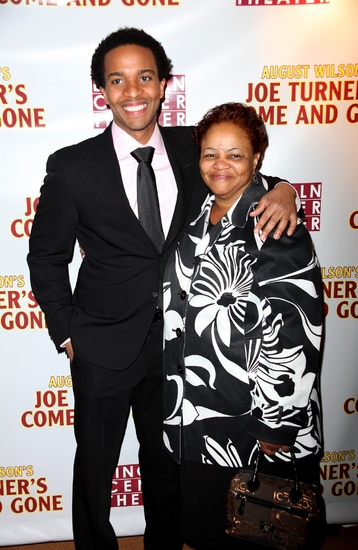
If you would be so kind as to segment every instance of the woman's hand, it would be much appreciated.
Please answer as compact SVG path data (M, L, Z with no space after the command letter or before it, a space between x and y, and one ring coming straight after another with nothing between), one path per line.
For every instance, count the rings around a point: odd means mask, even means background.
M276 452L289 452L290 447L285 445L278 445L270 443L264 442L260 440L259 442L261 449L263 453L270 456L274 456Z
M261 216L254 230L255 234L259 234L262 231L259 238L264 242L271 231L277 226L274 236L275 239L279 239L289 223L287 231L288 237L293 234L297 225L297 210L295 201L296 197L296 192L288 183L280 182L275 188L268 192L262 197L255 210L250 213L250 216Z

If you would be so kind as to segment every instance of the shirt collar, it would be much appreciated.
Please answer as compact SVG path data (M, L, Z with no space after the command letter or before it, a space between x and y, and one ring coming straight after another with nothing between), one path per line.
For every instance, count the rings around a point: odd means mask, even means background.
M114 146L119 162L129 155L133 151L139 147L151 146L155 149L155 153L165 154L166 152L162 136L157 123L152 135L148 142L144 145L140 143L122 129L113 121L112 128L112 134Z

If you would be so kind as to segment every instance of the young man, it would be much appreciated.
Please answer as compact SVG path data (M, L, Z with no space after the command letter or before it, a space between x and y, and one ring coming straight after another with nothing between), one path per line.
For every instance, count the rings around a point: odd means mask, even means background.
M117 550L117 540L109 520L111 480L118 458L131 405L140 447L139 455L146 523L145 549L178 550L182 547L179 525L179 498L178 467L162 449L162 317L160 307L161 274L167 259L187 222L195 217L207 191L199 175L198 153L191 140L191 127L161 128L157 125L157 116L172 66L161 45L142 30L125 28L110 35L99 44L92 58L92 76L113 113L114 122L101 135L57 152L49 157L46 176L32 230L28 260L33 291L46 316L50 335L59 351L65 348L70 359L75 401L75 432L77 447L74 469L73 502L73 525L76 550ZM165 242L159 253L139 222L136 187L138 162L130 153L145 145L155 149L152 163L158 191L160 212ZM274 213L264 232L270 231L280 220L277 237L291 220L290 232L294 230L296 219L293 190L288 185L280 185L260 204L259 213L267 206L261 225ZM73 296L69 281L68 270L76 238L85 253Z

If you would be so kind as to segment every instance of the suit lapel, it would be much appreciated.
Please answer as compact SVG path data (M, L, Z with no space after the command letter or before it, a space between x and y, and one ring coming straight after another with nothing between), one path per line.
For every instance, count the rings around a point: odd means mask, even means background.
M84 168L87 174L103 202L122 224L142 242L147 244L151 249L156 250L153 244L142 227L130 206L124 189L118 161L114 147L111 129L111 125L101 134L89 142L91 146L86 155L88 160L84 161ZM172 221L163 251L167 250L179 234L187 217L193 194L198 161L195 147L191 143L187 133L182 137L175 128L160 128L166 149L178 188L177 200Z
M195 174L197 162L196 151L193 145L187 146L180 139L178 135L170 129L160 128L168 156L178 188L177 200L171 224L166 241L164 245L163 251L167 250L172 243L178 236L186 219L193 192L195 181Z
M123 225L141 241L147 243L150 248L154 246L139 222L131 207L127 198L123 184L120 168L114 147L111 129L111 124L104 132L95 139L95 146L89 161L85 163L85 168L88 175L106 207L113 213L120 222Z

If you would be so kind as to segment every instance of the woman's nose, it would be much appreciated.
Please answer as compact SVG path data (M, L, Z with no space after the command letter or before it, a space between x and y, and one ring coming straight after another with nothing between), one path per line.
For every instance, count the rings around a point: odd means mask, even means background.
M226 169L229 165L229 163L225 160L227 159L222 158L218 158L215 160L214 167L217 169L221 170Z

